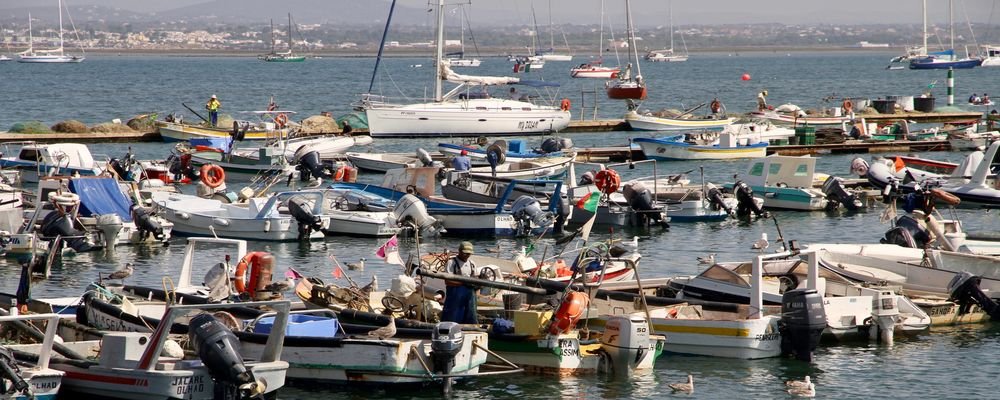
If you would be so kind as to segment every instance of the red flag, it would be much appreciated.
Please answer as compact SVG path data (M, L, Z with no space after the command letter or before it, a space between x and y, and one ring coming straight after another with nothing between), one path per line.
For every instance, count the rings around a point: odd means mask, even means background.
M895 159L894 163L895 171L898 172L902 170L902 169L906 167L904 162L901 158L897 156Z
M298 271L291 267L290 266L286 272L285 272L284 276L287 278L298 279L302 279L304 276L299 273Z
M332 273L335 279L339 279L343 277L344 275L344 271L335 257L331 255L331 256L328 257L335 263Z

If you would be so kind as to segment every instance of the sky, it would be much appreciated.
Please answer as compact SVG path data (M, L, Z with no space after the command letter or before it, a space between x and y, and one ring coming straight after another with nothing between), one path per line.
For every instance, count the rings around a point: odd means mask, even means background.
M921 20L921 0L711 0L632 0L633 15L638 25L666 25L668 20L668 10L672 6L675 25L698 24L779 23L790 24L863 24L892 23L919 24ZM541 25L548 22L549 0L446 0L447 5L472 2L472 20L484 24L499 23L504 24L519 21L530 24L532 4ZM599 23L601 0L551 0L554 23ZM110 6L143 12L157 12L206 2L210 0L65 0L75 7L90 4ZM968 21L983 23L1000 19L1000 8L995 0L954 0L956 29ZM948 23L948 0L927 0L931 22ZM623 19L624 0L605 0L608 17L619 21ZM30 5L37 7L41 2L54 0L0 0L0 8ZM329 0L333 8L340 2L370 1L374 12L382 12L389 0ZM429 0L398 0L398 4L415 8L425 8ZM293 6L296 0L283 0L283 3Z

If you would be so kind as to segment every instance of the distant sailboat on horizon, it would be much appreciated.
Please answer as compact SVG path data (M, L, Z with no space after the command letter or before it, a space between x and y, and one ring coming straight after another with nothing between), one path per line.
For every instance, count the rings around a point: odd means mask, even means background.
M670 47L666 49L656 50L651 51L646 54L645 59L655 62L683 62L688 60L689 56L682 35L681 39L684 47L684 53L682 54L675 53L674 44L674 31L672 13L672 2L668 3L669 13L669 33Z
M954 42L953 11L953 0L949 0L949 8L950 48L942 51L932 52L927 52L927 5L926 0L923 0L923 54L909 58L909 69L965 69L974 68L980 66L983 60L979 58L968 57L959 59L955 53Z
M275 47L274 32L273 19L271 22L271 29L270 33L271 39L271 52L267 54L258 56L258 59L268 62L303 62L307 57L293 54L293 47L292 28L293 28L291 15L289 12L288 17L288 50L284 52L276 52Z
M63 1L58 0L59 16L59 47L55 49L43 50L35 50L33 46L33 38L31 30L31 14L28 15L28 27L29 37L28 48L19 54L18 61L24 63L81 63L86 58L83 56L78 56L66 55L64 51L63 26L62 21Z

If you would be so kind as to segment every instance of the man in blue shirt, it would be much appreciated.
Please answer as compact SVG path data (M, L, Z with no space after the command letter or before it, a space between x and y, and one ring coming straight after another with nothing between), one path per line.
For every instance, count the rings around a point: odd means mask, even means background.
M468 152L466 150L462 150L459 156L453 158L451 162L452 168L456 171L468 171L471 166L471 160L468 156Z

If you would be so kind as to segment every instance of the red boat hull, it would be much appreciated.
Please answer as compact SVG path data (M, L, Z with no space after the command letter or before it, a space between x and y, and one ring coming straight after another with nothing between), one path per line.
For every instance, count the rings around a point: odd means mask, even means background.
M613 87L615 86L607 88L607 96L611 99L623 99L644 100L647 96L647 91L645 87Z

